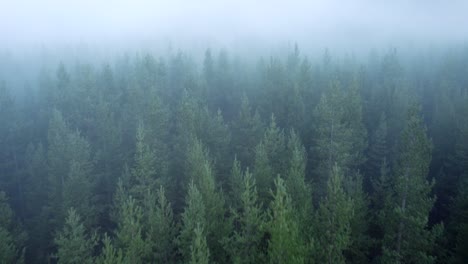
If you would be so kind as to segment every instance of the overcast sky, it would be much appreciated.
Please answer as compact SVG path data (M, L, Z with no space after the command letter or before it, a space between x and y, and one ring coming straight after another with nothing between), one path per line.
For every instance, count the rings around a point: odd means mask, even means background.
M456 0L387 0L342 0L276 1L250 0L223 1L205 0L198 1L192 0L19 0L0 0L0 45L11 47L26 45L49 45L77 43L111 43L117 41L139 41L162 38L175 40L204 39L221 43L252 39L274 41L300 41L306 39L311 42L348 42L356 41L374 43L381 41L391 42L397 39L407 39L421 41L449 41L462 42L468 40L468 1Z

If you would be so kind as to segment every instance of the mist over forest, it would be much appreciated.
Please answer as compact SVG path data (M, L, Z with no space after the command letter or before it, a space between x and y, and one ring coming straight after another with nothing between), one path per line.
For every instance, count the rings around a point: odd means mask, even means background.
M86 263L109 264L164 263L468 263L468 15L467 1L391 1L275 1L161 1L137 0L97 1L19 0L0 2L0 263Z

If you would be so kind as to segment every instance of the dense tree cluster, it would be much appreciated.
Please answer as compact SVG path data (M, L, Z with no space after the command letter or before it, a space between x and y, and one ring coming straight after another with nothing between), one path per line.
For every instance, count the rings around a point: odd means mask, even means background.
M207 50L201 63L181 52L157 58L150 54L120 57L102 66L81 63L56 65L53 71L44 70L28 93L18 97L5 81L0 85L0 263L319 263L468 263L468 51L462 49L429 59L421 56L401 56L393 49L381 55L373 54L367 62L350 56L335 57L327 50L320 60L301 55L297 46L285 56L243 60L224 51Z

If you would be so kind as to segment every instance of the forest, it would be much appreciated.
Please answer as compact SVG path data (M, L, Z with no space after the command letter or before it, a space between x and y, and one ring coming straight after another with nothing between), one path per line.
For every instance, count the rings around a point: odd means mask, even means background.
M367 57L322 50L318 56L311 56L295 44L281 52L268 55L239 56L234 50L207 48L198 54L188 51L120 53L100 63L83 60L57 62L36 72L38 77L22 84L24 92L18 92L14 82L6 79L0 82L0 263L78 263L82 264L193 263L468 263L468 50L467 46L428 52L401 52L396 47L369 52Z

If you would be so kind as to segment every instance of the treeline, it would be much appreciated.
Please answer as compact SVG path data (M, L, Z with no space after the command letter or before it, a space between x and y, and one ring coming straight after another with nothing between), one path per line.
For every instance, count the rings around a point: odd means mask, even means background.
M157 58L150 54L122 57L99 68L88 64L58 65L55 72L42 71L39 79L22 98L15 97L5 81L0 87L0 263L368 263L468 263L468 50L454 50L441 57L400 57L395 50L372 55L366 63L350 57L338 58L326 51L321 60L310 60L296 47L283 57L259 58L255 65L221 50L217 55L208 49L200 66L187 54L181 52Z

